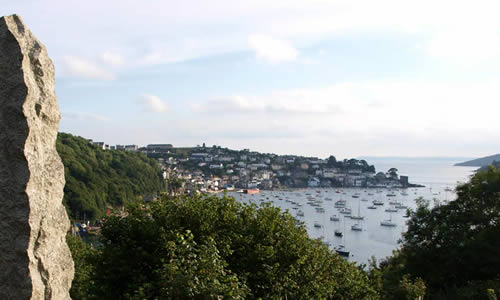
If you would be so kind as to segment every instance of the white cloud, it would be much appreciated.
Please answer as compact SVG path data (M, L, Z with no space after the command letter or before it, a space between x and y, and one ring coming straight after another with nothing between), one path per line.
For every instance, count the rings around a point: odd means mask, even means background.
M118 53L106 51L104 52L102 52L99 57L102 62L109 65L116 66L120 66L124 64L125 62L123 56Z
M192 109L197 113L189 126L199 123L199 131L203 124L211 123L211 127L204 130L207 136L219 137L229 142L236 142L231 133L240 131L251 139L244 142L268 147L266 151L285 151L321 155L336 153L347 156L368 154L373 155L474 155L469 149L475 149L477 144L488 145L488 149L500 146L499 142L491 143L500 139L500 124L496 121L500 105L500 79L473 84L453 83L443 84L412 81L382 81L348 82L336 84L323 88L281 90L262 95L245 95L222 97L192 105ZM288 132L297 135L284 135L279 145L275 144L274 132L284 132L283 127ZM212 133L212 124L215 129L218 123L222 127ZM256 135L250 135L249 128L253 131ZM225 124L232 125L224 129Z
M328 114L333 115L342 113L342 110L337 103L326 101L316 101L316 95L296 89L298 90L278 91L274 92L269 95L259 96L239 96L239 95L210 99L204 102L189 105L194 112L203 113L227 112L228 113L248 114L263 113L270 115L288 115L311 114Z
M86 59L78 57L72 56L65 56L63 60L66 72L72 76L79 78L86 79L109 80L115 80L115 75L111 72Z
M257 57L271 63L278 63L294 61L298 58L299 53L289 42L267 36L261 35L250 35L248 39L248 43L250 47L255 51Z
M442 32L435 34L428 45L428 51L430 55L463 66L472 66L489 62L492 60L497 59L500 54L500 34L494 30L478 30L478 31L467 29L459 30L455 29L454 31Z
M161 113L165 112L169 110L169 107L166 101L157 96L148 94L145 94L141 96L139 100L145 111L150 112L157 113Z
M83 112L63 112L62 115L62 119L76 120L85 121L108 121L110 120L106 117L101 115L91 113Z

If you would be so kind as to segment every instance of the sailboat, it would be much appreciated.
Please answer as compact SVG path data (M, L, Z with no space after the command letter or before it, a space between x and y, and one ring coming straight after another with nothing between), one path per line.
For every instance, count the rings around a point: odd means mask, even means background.
M381 222L381 226L392 227L396 227L397 225L396 223L392 222L392 214L390 214L390 218L389 220L385 220Z
M358 220L364 220L364 216L361 216L360 211L360 203L358 200L358 214L356 215L351 215L351 219Z
M338 255L345 257L349 257L350 253L345 247L344 245L340 245L338 246L337 246L335 250ZM344 232L345 230L345 220L344 222ZM344 238L344 243L345 245L345 236Z
M362 228L360 224L357 223L351 226L351 230L356 231L362 231Z

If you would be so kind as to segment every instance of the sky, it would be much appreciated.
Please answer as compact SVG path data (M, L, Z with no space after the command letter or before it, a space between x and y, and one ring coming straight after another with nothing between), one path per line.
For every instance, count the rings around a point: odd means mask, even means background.
M144 0L140 1L0 0L0 15L19 14L28 27L46 46L56 68L56 90L62 117L59 130L110 144L131 144L170 143L175 146L218 145L235 149L249 148L260 152L326 157L332 154L339 158L366 156L426 156L479 157L500 152L500 32L500 1L426 1L381 0L355 1L300 0L246 1L224 0L200 1Z

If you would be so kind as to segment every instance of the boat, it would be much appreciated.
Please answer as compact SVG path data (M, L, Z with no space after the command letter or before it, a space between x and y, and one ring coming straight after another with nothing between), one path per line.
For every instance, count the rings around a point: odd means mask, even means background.
M260 192L261 191L257 188L253 188L251 189L247 189L243 190L243 193L248 194L256 194Z
M353 197L351 198L357 198L361 197L357 194L355 194L351 196Z
M334 231L334 235L338 237L342 237L343 235L342 231L341 231L337 229L337 230Z
M395 208L391 207L388 208L384 211L389 212L395 212L399 211Z
M394 197L397 195L393 192L390 192L385 196L390 197Z
M369 209L377 209L377 207L373 205L371 206L366 207Z
M352 211L351 210L350 208L342 208L342 210L341 208L339 212L342 214L349 215L350 215Z
M453 189L449 188L451 187L446 187L444 190L444 191L449 192L453 192Z
M373 203L373 205L381 206L384 205L384 202L379 200L375 200L371 202Z
M403 203L396 201L389 201L389 204L392 205L400 205Z
M402 192L401 195L404 196L408 196L408 193L406 192Z
M396 205L395 208L398 209L407 209L408 207L408 206L400 204L401 205Z
M300 209L297 213L297 216L302 217L304 216L304 212L301 210Z
M340 221L340 219L337 215L334 215L330 216L330 221Z
M343 245L339 245L335 250L337 251L335 252L341 256L345 257L349 257L350 253L351 252L347 251Z
M356 215L351 215L351 219L358 220L364 220L364 216L361 216L360 211L360 201L358 201L358 214Z
M395 227L398 225L390 220L385 220L381 222L381 226L391 227Z
M335 208L344 208L345 206L345 202L341 202L337 201L334 205Z
M381 226L391 227L395 227L398 225L392 221L392 214L390 214L390 216L389 220L385 220L381 222Z
M315 228L322 228L322 225L317 222L315 222L314 225Z
M351 227L351 230L356 231L362 231L362 229L361 225L360 225L356 223L357 224L353 224Z
M320 213L324 213L325 211L326 210L322 207L317 207L315 208L316 212Z

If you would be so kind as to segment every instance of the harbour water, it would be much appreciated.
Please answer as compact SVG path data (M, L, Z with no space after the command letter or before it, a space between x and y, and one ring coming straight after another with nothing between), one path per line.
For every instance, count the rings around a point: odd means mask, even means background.
M391 255L393 250L399 247L398 241L401 237L401 233L406 230L405 206L412 208L416 207L415 199L419 197L430 200L432 204L438 201L442 203L455 199L456 195L453 190L458 182L466 182L476 168L452 166L458 161L447 159L404 159L400 158L392 160L383 158L378 161L372 158L368 163L375 164L377 171L386 171L392 167L396 167L401 175L406 175L410 177L410 182L425 185L424 188L395 189L333 188L314 188L286 191L263 191L258 194L251 195L238 193L230 193L239 201L259 204L263 202L269 202L286 210L306 225L309 235L313 238L317 238L330 245L331 250L344 244L346 250L350 252L349 260L365 264L373 255L379 260ZM364 217L363 220L352 219L347 215L340 213L340 208L335 208L335 203L340 200L345 200L345 207L351 209L351 215L355 216L359 214ZM392 227L380 225L383 220L389 220L396 225ZM343 232L343 237L334 236L335 229ZM356 224L360 226L362 230L354 230L350 227ZM382 201L384 205L373 205L374 200ZM338 217L339 221L331 221L329 217L334 216ZM390 208L396 211L391 212L385 211ZM369 209L370 206L377 209Z

